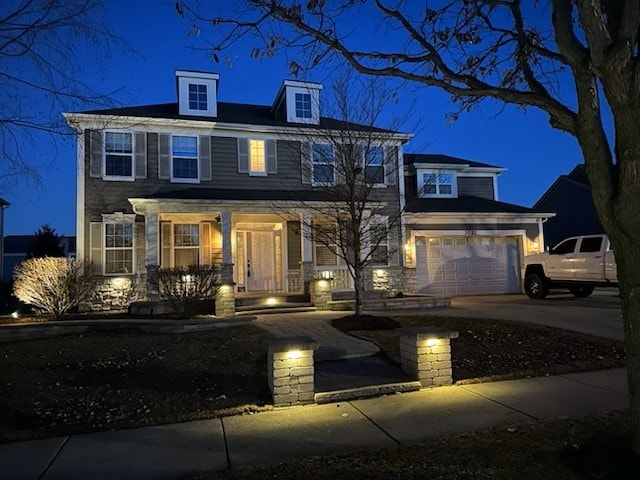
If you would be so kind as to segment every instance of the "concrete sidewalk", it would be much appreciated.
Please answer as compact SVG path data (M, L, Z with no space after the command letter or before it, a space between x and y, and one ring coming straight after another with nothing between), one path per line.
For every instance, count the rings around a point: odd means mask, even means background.
M558 416L580 415L628 407L625 369L619 369L530 379L428 389L417 392L339 403L286 408L262 413L178 424L90 434L0 445L1 478L20 479L175 479L185 475L255 464L273 463L312 455L340 453L356 449L386 447L417 441L433 436L459 433Z

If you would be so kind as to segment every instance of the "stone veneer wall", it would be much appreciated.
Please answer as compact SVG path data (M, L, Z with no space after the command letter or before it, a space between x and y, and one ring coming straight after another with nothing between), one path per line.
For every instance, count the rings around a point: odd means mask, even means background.
M144 299L146 295L146 280L145 276L130 276L126 277L99 277L96 286L96 292L90 301L79 306L81 311L99 311L122 310L127 309L132 302L139 300Z

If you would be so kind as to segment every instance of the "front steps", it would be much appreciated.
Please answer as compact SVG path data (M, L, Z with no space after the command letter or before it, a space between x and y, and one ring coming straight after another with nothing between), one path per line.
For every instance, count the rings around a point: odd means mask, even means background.
M235 298L236 314L247 315L308 312L312 312L316 310L310 300L309 295L295 293L291 294L285 293L248 294L242 293L238 293Z

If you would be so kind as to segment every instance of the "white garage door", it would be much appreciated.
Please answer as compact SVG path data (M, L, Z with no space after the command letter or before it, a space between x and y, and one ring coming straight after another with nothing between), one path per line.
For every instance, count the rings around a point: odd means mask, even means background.
M501 293L520 293L520 268L518 242L517 237L470 237L416 237L416 260L418 288L420 292L447 295Z

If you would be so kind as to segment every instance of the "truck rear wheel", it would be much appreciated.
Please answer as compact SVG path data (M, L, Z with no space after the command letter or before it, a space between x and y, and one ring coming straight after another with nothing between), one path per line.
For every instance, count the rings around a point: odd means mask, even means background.
M540 274L531 272L525 275L524 288L525 292L529 298L536 299L543 299L548 295L549 289L548 285L546 281Z
M592 294L594 290L593 286L584 285L586 286L581 285L577 285L575 286L569 287L569 290L575 297L580 298L585 298Z

